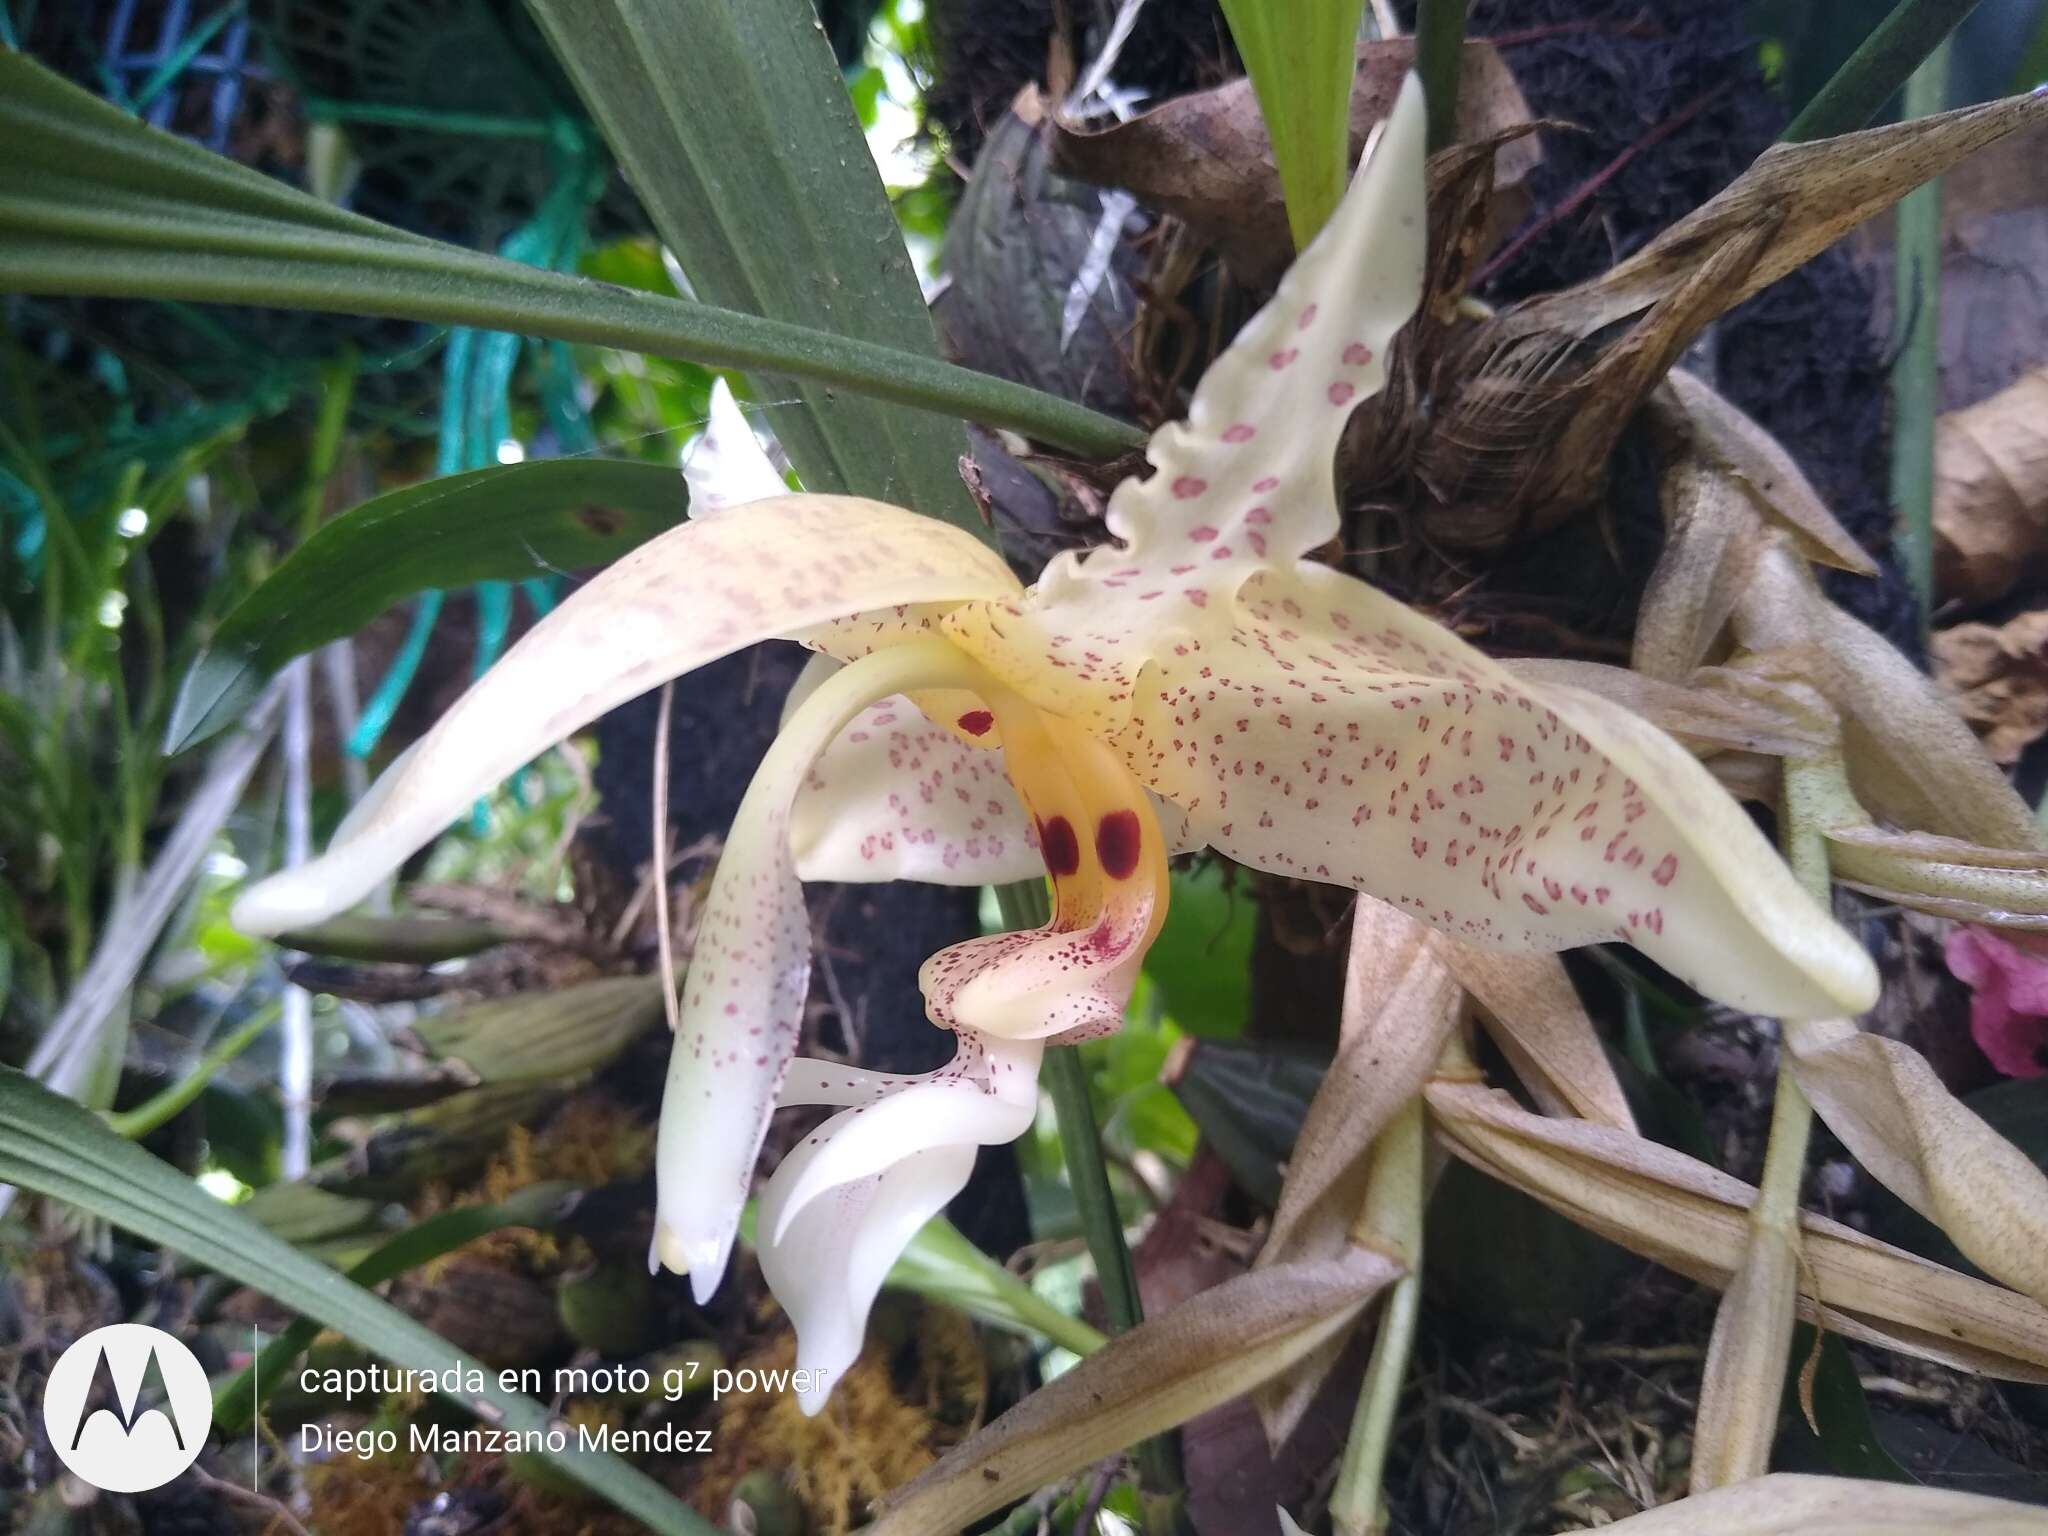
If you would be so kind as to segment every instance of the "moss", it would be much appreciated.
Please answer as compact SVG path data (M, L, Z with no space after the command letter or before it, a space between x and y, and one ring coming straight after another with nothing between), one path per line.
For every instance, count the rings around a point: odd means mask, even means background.
M950 1308L887 1297L869 1331L866 1347L817 1416L805 1417L792 1393L730 1392L718 1404L712 1459L698 1488L698 1507L714 1518L722 1518L742 1480L752 1473L779 1474L802 1505L817 1536L844 1536L866 1520L875 1501L931 1464L941 1452L978 1427L986 1402L986 1369L972 1324ZM795 1366L795 1337L785 1333L739 1363L761 1372L787 1371Z

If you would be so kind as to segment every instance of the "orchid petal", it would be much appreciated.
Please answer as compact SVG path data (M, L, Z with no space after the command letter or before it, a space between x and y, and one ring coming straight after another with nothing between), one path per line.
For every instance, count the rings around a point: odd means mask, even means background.
M1280 283L1279 291L1208 370L1193 396L1188 419L1161 427L1146 449L1155 474L1119 485L1107 507L1107 526L1121 544L1055 559L1027 599L965 608L946 617L946 631L1032 701L1110 735L1127 719L1142 665L1170 642L1172 626L1198 623L1210 605L1225 603L1249 571L1292 562L1335 536L1339 528L1332 467L1338 439L1356 406L1384 385L1388 350L1421 299L1425 250L1423 99L1412 75L1365 155L1342 205Z
M776 737L742 800L710 887L685 983L663 1102L657 1148L657 1220L651 1258L689 1276L699 1302L708 1299L723 1273L779 1085L795 1051L810 969L811 940L801 886L790 854L790 805L814 758L871 700L917 684L957 685L973 679L973 665L941 642L926 640L897 647L847 667L821 684Z
M760 1230L764 1245L782 1242L794 1220L827 1191L883 1175L906 1155L905 1148L998 1144L1014 1140L1029 1128L1036 1111L1038 1066L1043 1046L1037 1041L1003 1042L1000 1050L988 1050L974 1036L964 1036L953 1067L894 1087L872 1103L844 1110L784 1159L769 1182L774 1199L763 1203Z
M2014 1077L2048 1076L2048 957L2040 937L2003 934L1984 928L1959 926L1949 934L1944 952L1951 973L1972 989L1970 1028L1975 1043L2000 1073Z
M1307 564L1253 576L1237 603L1182 639L1147 675L1137 718L1118 745L1151 786L1187 809L1215 847L1258 869L1370 891L1458 937L1493 948L1556 949L1620 938L1704 992L1750 1010L1804 1018L1857 1011L1874 1002L1878 981L1867 954L1807 896L1741 810L1687 752L1627 711L1580 691L1525 683L1442 627L1357 580Z
M620 559L533 628L379 782L376 802L320 857L256 885L236 902L233 921L246 932L273 933L311 924L347 908L414 851L438 834L482 792L602 713L668 680L762 639L800 634L847 616L872 613L893 644L916 632L895 619L898 606L956 602L1011 593L1017 584L1000 559L972 536L938 521L858 498L785 496L689 521Z
M1011 784L1000 753L963 744L951 731L932 724L907 697L893 696L868 707L817 759L798 797L792 823L792 840L799 871L806 880L867 881L907 879L947 885L996 884L1031 879L1043 873L1032 821ZM982 710L961 713L993 734L993 713Z
M682 465L693 515L702 516L760 500L788 495L789 486L761 446L724 377L714 379L705 428Z
M961 740L961 730L992 742L1000 739L992 715L974 694L939 691L920 693L925 712L903 696L879 701L863 712L817 760L797 800L791 833L799 871L806 881L870 882L905 879L943 885L984 885L1028 880L1043 874L1036 828L994 750ZM1204 844L1181 809L1155 797L1152 806L1169 853L1198 851ZM946 707L956 729L943 729L926 717L935 700L961 701L961 708Z
M1109 530L1126 548L1094 551L1080 563L1090 575L1127 563L1166 568L1195 548L1207 559L1219 543L1233 545L1232 562L1245 566L1301 558L1339 534L1333 467L1339 437L1356 404L1384 387L1388 348L1420 303L1425 267L1424 164L1425 111L1420 81L1409 75L1390 114L1363 155L1351 187L1334 216L1283 277L1275 297L1251 319L1201 377L1185 421L1169 423L1154 434L1145 453L1157 472L1147 480L1125 480L1111 496L1105 515ZM1262 504L1271 517L1254 521L1247 513Z
M1145 953L1164 920L1167 888L1166 846L1149 798L1115 753L1072 723L1031 710L1013 697L992 697L1003 731L1011 772L1039 829L1040 850L1053 883L1054 913L1049 925L1035 932L995 934L954 946L926 960L919 977L931 1019L943 1027L1013 1039L1044 1039L1065 1043L1111 1032L1120 1024Z
M764 1277L795 1326L798 1338L796 1391L803 1413L817 1414L839 1376L855 1361L863 1345L867 1315L891 1266L918 1231L966 1186L976 1153L971 1143L937 1145L904 1156L881 1174L838 1186L794 1216L779 1239L760 1242L758 1254ZM772 1213L776 1181L771 1181L760 1212L764 1227Z

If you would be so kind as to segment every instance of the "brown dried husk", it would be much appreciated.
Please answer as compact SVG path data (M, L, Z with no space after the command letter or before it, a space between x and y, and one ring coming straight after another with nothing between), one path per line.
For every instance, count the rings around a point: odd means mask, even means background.
M1061 122L1054 123L1054 162L1061 171L1088 181L1129 190L1150 207L1176 215L1212 244L1239 280L1259 290L1273 287L1294 253L1269 137L1249 80L1241 78L1213 89L1180 97L1129 122L1096 131ZM1490 44L1472 40L1465 45L1460 80L1457 140L1462 143L1490 142L1508 134L1495 163L1488 217L1488 246L1527 211L1521 180L1541 156L1535 141L1521 135L1531 116L1509 69ZM1397 38L1360 44L1351 107L1351 154L1355 159L1369 131L1388 114L1413 60L1413 39ZM1440 155L1432 165L1431 206L1436 208L1447 163Z
M1979 404L1941 416L1936 423L1934 504L1936 586L1940 596L1974 604L1994 600L2040 569L2048 552L2048 367L2044 365Z
M1414 464L1417 475L1439 505L1428 518L1431 538L1453 549L1485 551L1551 527L1588 503L1601 487L1611 450L1639 405L1708 323L1809 259L1911 190L1974 151L2048 117L2048 97L2027 95L1808 144L1773 146L1728 188L1614 269L1584 284L1519 304L1453 335L1453 344L1425 362L1437 419Z

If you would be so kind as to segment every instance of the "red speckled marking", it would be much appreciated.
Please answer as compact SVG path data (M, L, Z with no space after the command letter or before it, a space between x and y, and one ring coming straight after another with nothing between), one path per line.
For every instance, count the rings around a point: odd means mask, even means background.
M967 711L959 716L957 722L961 729L971 735L979 737L986 734L994 725L993 713L985 709Z

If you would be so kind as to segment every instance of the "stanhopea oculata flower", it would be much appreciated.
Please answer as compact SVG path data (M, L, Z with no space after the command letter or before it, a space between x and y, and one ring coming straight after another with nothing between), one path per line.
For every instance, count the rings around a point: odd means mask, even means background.
M1426 616L1307 556L1339 531L1332 462L1345 419L1382 384L1388 347L1417 304L1425 249L1422 95L1411 80L1332 222L1197 387L1187 420L1161 428L1147 451L1155 473L1119 486L1107 509L1112 545L1055 559L1029 589L969 533L872 500L789 494L726 399L692 465L695 516L600 574L525 638L388 773L321 858L252 889L235 909L243 927L271 933L342 910L506 773L613 706L746 644L789 637L842 664L796 704L743 801L709 893L688 971L661 1121L656 1257L707 1296L722 1278L768 1120L777 1103L843 1106L768 1181L757 1236L764 1271L799 1328L803 1364L830 1371L851 1361L880 1280L916 1228L962 1187L978 1145L1015 1138L1030 1123L1043 1047L1117 1027L1145 949L1163 918L1168 844L1212 847L1260 870L1365 889L1472 943L1530 950L1624 939L1709 995L1761 1012L1824 1017L1868 1006L1877 982L1865 953L1805 895L1743 813L1682 747L1624 710L1577 690L1526 684ZM920 975L931 1019L959 1039L952 1066L920 1077L895 1076L794 1058L811 951L799 879L994 882L1050 873L1057 909L1045 930L978 939L935 955Z

